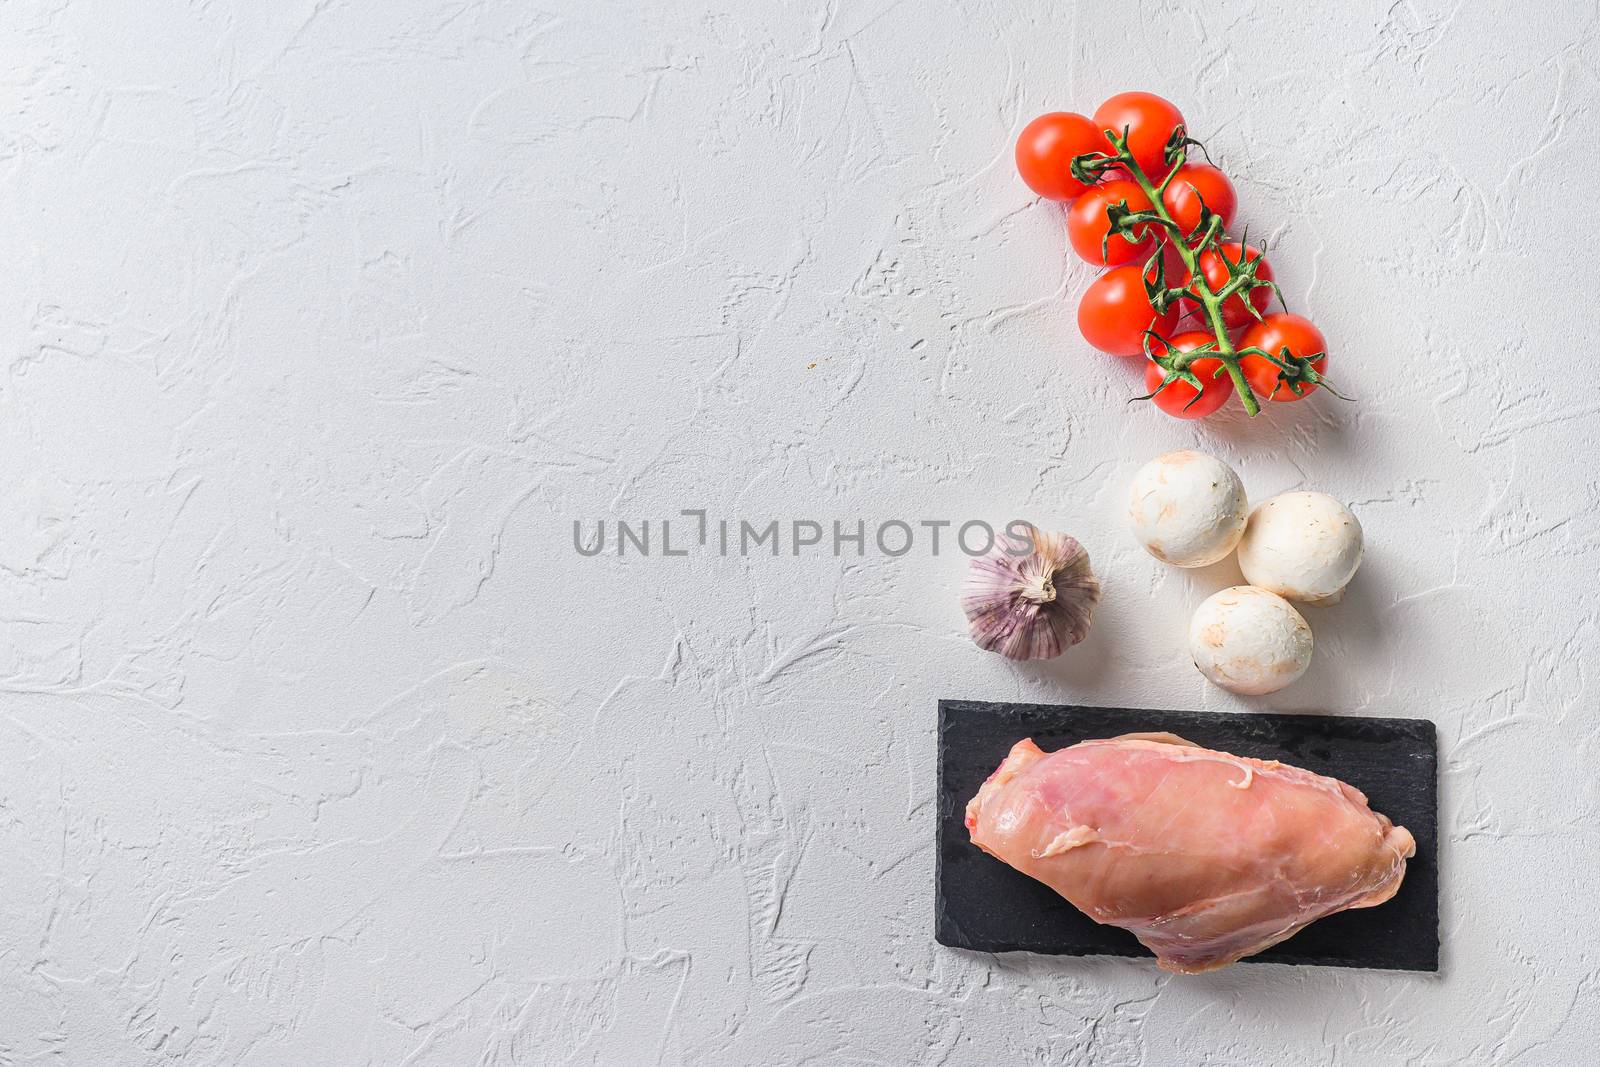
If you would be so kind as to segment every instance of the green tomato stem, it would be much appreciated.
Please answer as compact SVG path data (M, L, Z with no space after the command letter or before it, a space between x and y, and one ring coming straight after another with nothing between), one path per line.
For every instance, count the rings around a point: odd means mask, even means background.
M1174 248L1188 271L1189 284L1184 290L1199 302L1215 338L1215 349L1201 353L1174 353L1177 367L1185 370L1196 358L1218 358L1226 369L1248 415L1252 417L1260 413L1260 405L1241 369L1241 356L1231 341L1222 312L1223 302L1244 287L1243 277L1233 277L1218 290L1213 290L1199 268L1199 253L1216 244L1222 235L1220 223L1216 219L1194 248L1189 247L1186 236L1163 202L1162 195L1184 158L1178 158L1159 187L1155 186L1126 147L1125 138L1112 140L1120 154L1119 163L1131 176L1148 198L1165 232L1157 237L1158 244L1169 244Z

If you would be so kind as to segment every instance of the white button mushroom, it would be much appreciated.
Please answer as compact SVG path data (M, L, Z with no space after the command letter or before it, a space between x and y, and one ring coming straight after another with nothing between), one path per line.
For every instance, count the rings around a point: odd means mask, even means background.
M1312 655L1313 639L1309 626L1290 603L1270 591L1249 586L1237 586L1217 592L1201 604L1192 619L1189 636L1190 651L1197 668L1210 682L1236 693L1256 695L1272 693L1293 683L1306 671Z
M1238 561L1247 582L1291 600L1317 604L1336 603L1359 566L1363 552L1363 532L1358 520L1339 500L1318 492L1289 492L1272 498L1253 509L1238 548Z
M1136 536L1153 557L1184 568L1207 566L1228 556L1243 535L1247 516L1247 497L1238 476L1222 461L1197 451L1178 451L1158 457L1142 468L1135 477L1130 490L1129 517Z

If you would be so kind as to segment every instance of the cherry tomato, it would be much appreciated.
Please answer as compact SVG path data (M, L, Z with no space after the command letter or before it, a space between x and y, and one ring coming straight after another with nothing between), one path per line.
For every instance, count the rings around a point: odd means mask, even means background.
M1135 182L1128 180L1113 180L1090 188L1067 209L1068 234L1070 243L1079 256L1090 263L1113 266L1127 263L1150 253L1155 239L1147 232L1139 242L1132 242L1119 233L1104 241L1110 229L1107 208L1125 200L1128 208L1136 212L1151 210L1151 202ZM1105 251L1102 257L1103 240Z
M1168 172L1164 160L1165 149L1174 129L1185 124L1181 112L1170 102L1156 95L1144 92L1125 92L1113 96L1100 105L1092 117L1098 130L1115 132L1120 136L1126 127L1129 151L1153 184Z
M1142 355L1146 330L1153 330L1164 337L1170 334L1178 318L1177 306L1170 306L1164 314L1158 316L1150 305L1139 264L1128 264L1110 270L1094 281L1085 292L1078 307L1077 321L1083 337L1097 349L1115 356Z
M1327 351L1325 338L1318 328L1302 316L1284 312L1267 315L1262 322L1253 325L1240 337L1239 348L1255 347L1277 355L1286 347L1292 356L1307 358ZM1261 356L1249 355L1241 359L1240 366L1255 393L1259 396L1282 402L1297 401L1316 389L1317 385L1301 382L1298 394L1279 378L1280 368ZM1314 360L1312 367L1320 374L1326 366L1326 357Z
M1086 187L1070 175L1070 163L1075 156L1094 151L1109 151L1101 133L1090 119L1080 114L1064 112L1052 112L1037 117L1024 128L1017 141L1015 151L1016 165L1023 180L1036 194L1050 199L1067 201L1077 198Z
M1200 419L1218 410L1233 392L1232 382L1219 359L1203 357L1190 364L1190 370L1202 383L1203 389L1197 393L1193 386L1180 380L1154 392L1164 379L1165 371L1153 361L1146 363L1145 376L1146 389L1155 393L1151 400L1167 414L1184 419ZM1168 343L1172 350L1186 352L1196 350L1216 340L1211 334L1193 331L1172 338Z
M1219 291L1230 279L1227 263L1238 265L1242 263L1260 261L1256 274L1257 280L1270 281L1275 276L1259 250L1252 247L1247 252L1239 242L1226 242L1217 249L1208 249L1199 256L1199 265L1204 278L1213 291ZM1222 318L1228 327L1239 327L1256 321L1245 304L1244 293L1234 293L1222 305ZM1272 298L1272 289L1260 287L1248 291L1249 302L1259 311L1265 311Z
M1222 217L1225 230L1230 222L1237 206L1237 196L1233 184L1222 171L1208 164L1200 163L1185 163L1178 171L1162 194L1163 203L1185 234L1193 232L1200 222L1201 202L1214 213Z

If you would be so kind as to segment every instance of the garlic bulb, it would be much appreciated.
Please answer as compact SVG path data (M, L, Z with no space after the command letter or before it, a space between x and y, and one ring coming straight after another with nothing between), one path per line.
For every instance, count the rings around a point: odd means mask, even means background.
M1073 537L1029 528L1029 537L1004 536L985 556L973 558L961 601L974 642L980 647L1015 660L1051 659L1083 640L1089 630L1092 614L1101 590L1091 570L1086 550Z

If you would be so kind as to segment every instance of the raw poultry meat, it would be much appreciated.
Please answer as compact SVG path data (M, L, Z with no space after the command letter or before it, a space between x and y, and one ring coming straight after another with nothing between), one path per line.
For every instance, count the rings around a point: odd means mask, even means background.
M1342 910L1380 905L1398 890L1416 845L1410 833L1369 808L1364 795L1345 783L1293 767L1207 750L1172 734L1133 734L1083 742L1046 755L1029 738L1019 742L967 806L966 822L974 845L1044 883L1098 922L1127 929L1155 954L1162 969L1193 974L1216 969L1282 941L1317 919Z

